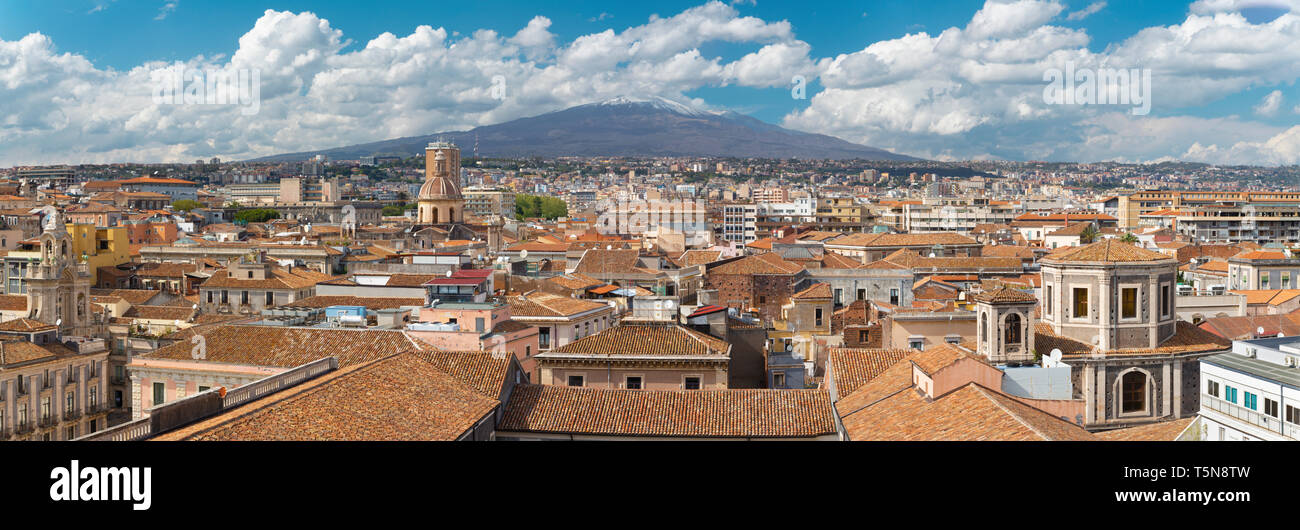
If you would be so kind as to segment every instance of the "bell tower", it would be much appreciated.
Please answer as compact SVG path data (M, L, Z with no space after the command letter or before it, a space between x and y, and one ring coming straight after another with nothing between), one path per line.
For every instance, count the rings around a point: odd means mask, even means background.
M1020 365L1034 364L1035 360L1035 309L1037 305L1037 298L1026 292L1002 286L973 296L978 317L977 353L984 356L993 364Z

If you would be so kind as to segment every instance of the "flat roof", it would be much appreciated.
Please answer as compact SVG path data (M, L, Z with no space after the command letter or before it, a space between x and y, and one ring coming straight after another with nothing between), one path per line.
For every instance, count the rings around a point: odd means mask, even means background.
M1211 364L1293 387L1300 389L1300 369L1292 368L1234 353L1225 353L1204 358L1200 361Z

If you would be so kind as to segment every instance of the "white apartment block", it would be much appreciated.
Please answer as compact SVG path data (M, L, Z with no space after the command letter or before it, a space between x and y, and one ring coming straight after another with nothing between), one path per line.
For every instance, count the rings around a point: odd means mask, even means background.
M1199 439L1218 441L1268 440L1273 441L1300 440L1300 367L1300 337L1277 337L1233 342L1233 351L1200 359L1201 387L1199 421L1193 426L1201 429Z

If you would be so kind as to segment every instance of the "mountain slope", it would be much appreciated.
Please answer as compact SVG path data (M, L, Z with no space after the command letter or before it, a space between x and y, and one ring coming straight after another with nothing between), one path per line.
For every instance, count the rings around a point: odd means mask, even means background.
M442 138L456 143L470 157L477 137L479 154L486 157L567 156L698 156L827 159L917 160L910 157L871 147L855 144L830 136L793 131L739 113L702 111L665 99L640 100L616 98L541 115L474 129L395 139L318 151L285 154L262 158L254 161L297 161L322 153L334 160L346 160L373 155L394 155L411 156L422 152L427 143Z

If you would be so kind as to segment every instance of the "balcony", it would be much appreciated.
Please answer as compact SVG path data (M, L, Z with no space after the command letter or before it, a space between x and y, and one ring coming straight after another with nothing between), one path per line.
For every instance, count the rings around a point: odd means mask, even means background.
M117 375L113 375L110 380L111 384L116 385L124 385L126 381L125 382L125 377Z
M1287 424L1281 420L1203 393L1201 397L1202 406L1251 425L1263 428L1271 432L1293 439L1300 440L1300 426Z
M82 415L81 411L74 409L69 410L65 410L62 417L64 421L74 421L80 418Z
M58 421L57 417L51 414L52 415L45 415L38 419L38 427L51 427L57 425Z
M107 410L103 403L93 403L88 405L85 409L85 415L91 415L96 414Z
M35 427L30 421L20 421L15 423L15 425L13 429L14 435L20 435L29 433L33 431Z

